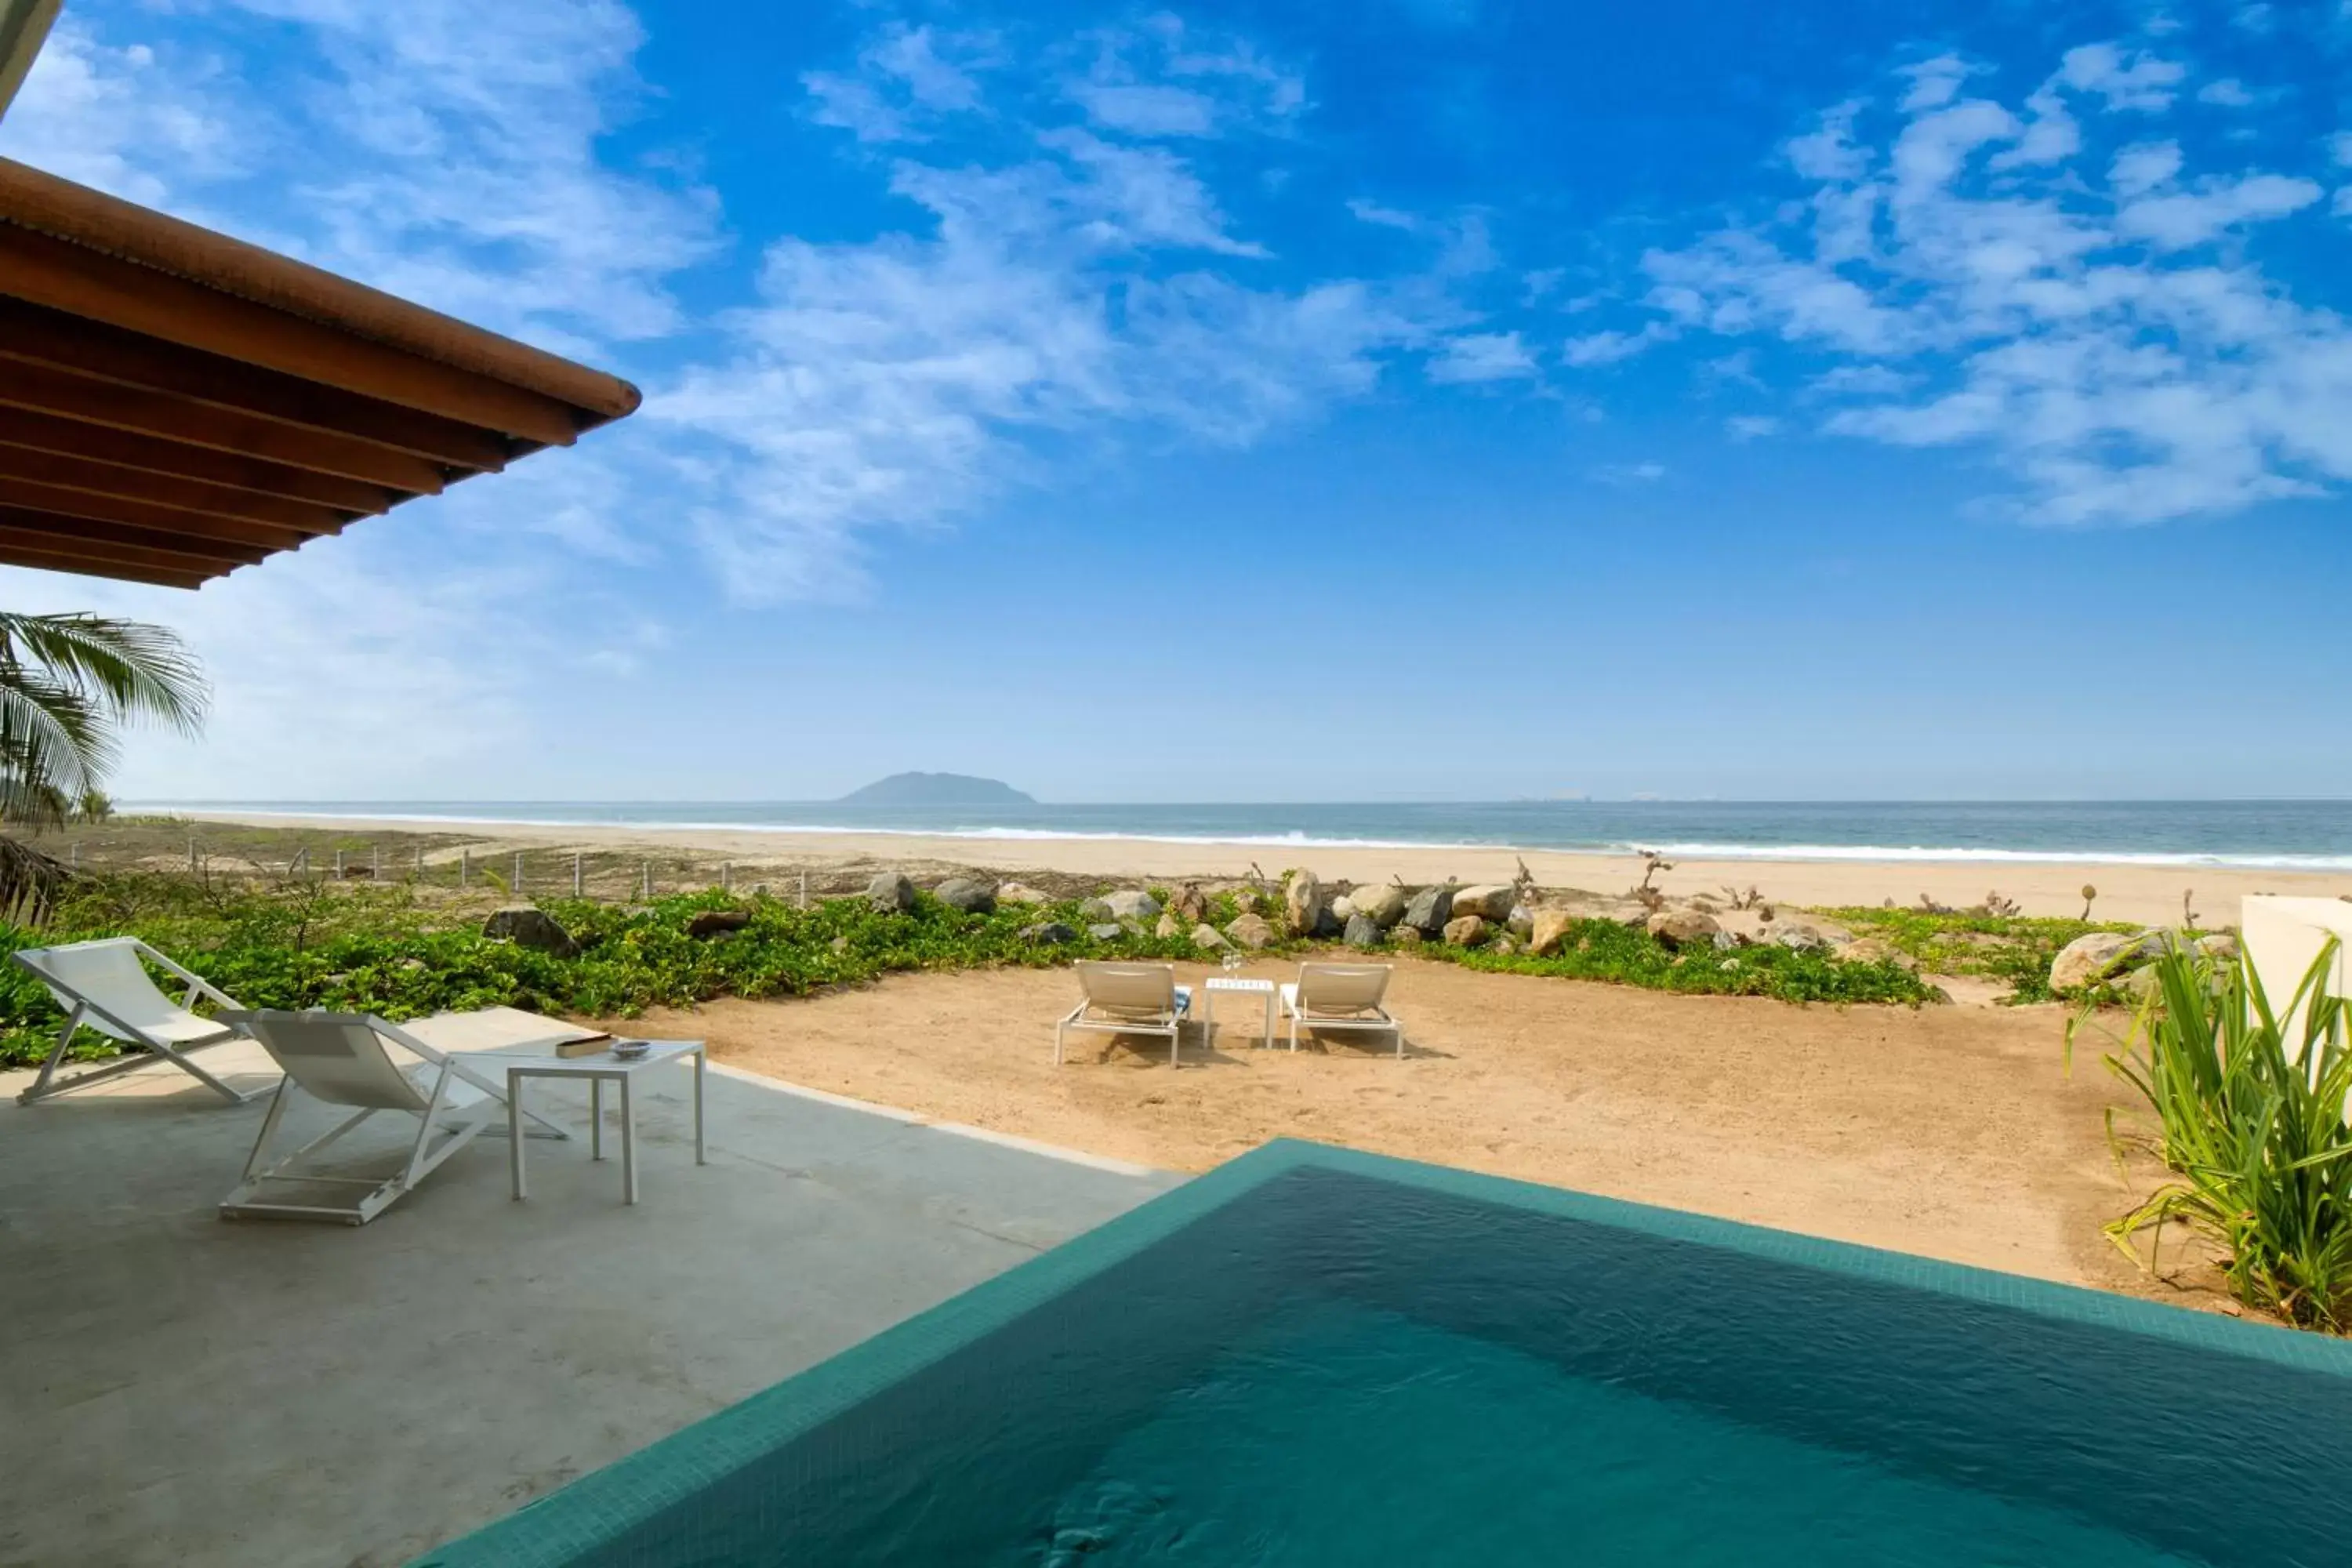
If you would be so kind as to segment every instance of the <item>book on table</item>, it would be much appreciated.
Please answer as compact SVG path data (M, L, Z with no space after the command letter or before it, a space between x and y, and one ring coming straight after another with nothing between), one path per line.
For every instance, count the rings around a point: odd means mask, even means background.
M557 1038L551 1042L552 1054L560 1058L570 1059L604 1053L614 1043L612 1034L603 1031L578 1031Z

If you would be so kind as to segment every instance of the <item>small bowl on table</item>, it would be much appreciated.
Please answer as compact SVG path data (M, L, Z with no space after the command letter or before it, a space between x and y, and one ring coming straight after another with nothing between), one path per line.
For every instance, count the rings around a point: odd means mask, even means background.
M625 1062L643 1059L650 1052L650 1041L632 1039L616 1041L612 1049L613 1056L617 1059Z

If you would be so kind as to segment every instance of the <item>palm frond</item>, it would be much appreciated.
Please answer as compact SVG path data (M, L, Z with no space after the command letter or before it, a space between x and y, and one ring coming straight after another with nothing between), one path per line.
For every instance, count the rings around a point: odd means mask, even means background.
M102 700L105 707L123 720L156 720L192 736L200 731L210 702L201 666L174 633L158 626L86 614L36 616L0 611L0 661L22 663L16 650L47 668L59 682Z

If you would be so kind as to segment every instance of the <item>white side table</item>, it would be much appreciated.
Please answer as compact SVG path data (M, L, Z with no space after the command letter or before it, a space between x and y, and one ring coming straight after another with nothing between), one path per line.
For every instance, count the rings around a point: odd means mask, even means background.
M1219 994L1239 994L1261 996L1263 1009L1262 1048L1271 1048L1276 1030L1276 985L1271 980L1214 975L1207 979L1203 985L1202 1021L1213 1045L1214 1037L1214 1004Z
M609 1052L569 1058L505 1050L467 1053L485 1067L506 1074L512 1197L520 1202L527 1195L520 1127L524 1084L530 1078L588 1079L592 1103L591 1159L603 1160L604 1087L608 1081L619 1085L622 1124L622 1161L625 1205L638 1203L631 1081L639 1073L691 1056L694 1068L694 1128L696 1164L707 1164L705 1140L705 1089L707 1056L703 1041L651 1041L646 1056L626 1061Z

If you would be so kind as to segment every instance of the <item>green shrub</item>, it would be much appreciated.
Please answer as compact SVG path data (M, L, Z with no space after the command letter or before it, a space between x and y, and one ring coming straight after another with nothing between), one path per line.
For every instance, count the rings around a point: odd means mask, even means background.
M2013 1005L2058 999L2048 984L2051 965L2060 950L2081 936L2095 931L2129 932L2141 929L2128 923L1883 908L1846 907L1815 910L1860 935L1878 936L1932 973L1981 976L2008 982L2012 993L2003 1000Z
M1723 951L1709 947L1676 952L1644 931L1607 918L1574 921L1557 953L1543 956L1433 943L1413 950L1423 955L1483 971L1528 973L1627 984L1645 988L1693 994L1766 995L1788 1002L1887 1003L1915 1005L1940 999L1939 994L1897 963L1847 962L1821 950L1800 950L1768 943Z
M2106 1065L2147 1101L2159 1131L2149 1145L2177 1177L2105 1228L2112 1240L2138 1261L2131 1238L2178 1217L2223 1249L2229 1287L2240 1300L2301 1325L2341 1333L2352 1329L2352 1133L2344 1118L2352 1073L2345 999L2326 994L2325 981L2336 955L2332 941L2302 983L2289 1009L2305 1008L2292 1040L2249 967L2176 948L2154 963L2157 984ZM2095 1014L2087 1007L2066 1032L2069 1064L2075 1034ZM2158 1268L2153 1244L2145 1267Z

